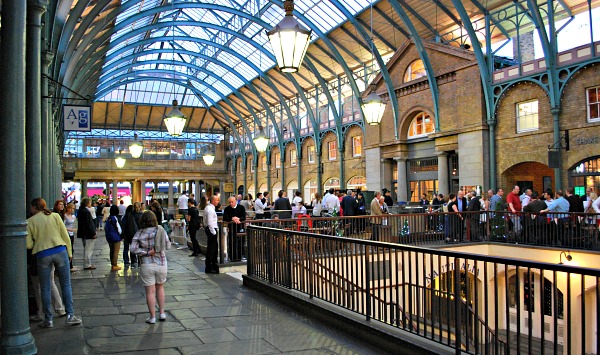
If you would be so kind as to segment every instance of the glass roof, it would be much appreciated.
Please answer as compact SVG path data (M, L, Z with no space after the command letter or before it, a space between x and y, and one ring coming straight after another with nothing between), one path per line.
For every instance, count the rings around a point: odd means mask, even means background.
M230 0L172 1L161 8L161 0L122 0L122 6L127 7L117 18L100 80L97 89L97 99L101 101L115 101L146 104L170 105L175 95L181 105L203 107L212 106L260 75L256 68L264 72L275 65L265 31L271 28L284 17L283 8L267 0ZM301 13L321 31L327 33L348 19L328 0L304 0L295 2L295 9ZM353 16L371 4L368 0L338 0ZM258 18L265 23L265 28L251 17ZM244 16L234 13L240 11L250 16ZM319 39L313 31L312 41Z

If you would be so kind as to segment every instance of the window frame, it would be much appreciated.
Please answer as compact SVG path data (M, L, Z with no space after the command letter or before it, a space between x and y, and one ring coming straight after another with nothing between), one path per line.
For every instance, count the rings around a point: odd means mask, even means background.
M590 123L600 122L600 86L596 86L592 87L586 88L586 102L587 122ZM598 105L598 117L594 118L591 117L591 105ZM590 103L590 94L589 94L591 90L596 90L596 99L597 101L593 103Z
M314 145L309 145L307 148L307 159L308 163L315 163L316 154L316 150Z
M361 157L362 155L362 135L352 136L352 156L355 157ZM360 144L356 144L357 140ZM357 148L358 146L358 150Z
M432 123L432 129L429 133L427 130L427 122L424 121L428 117L432 121L432 117L427 113L423 111L421 111L414 116L409 125L407 135L407 139L416 139L426 137L431 133L435 133L435 124ZM420 117L421 115L422 117L422 130L424 133L419 134L411 135L413 125Z
M281 166L280 152L276 152L274 153L275 163L275 168L280 168Z
M407 66L407 67L404 73L403 79L403 83L407 83L427 76L427 71L423 62L422 59L417 59L413 61ZM421 62L419 63L421 63L423 70L423 75L421 75L417 77L412 77L415 75L413 71L413 66L417 63ZM406 78L409 77L411 78Z
M337 160L337 141L333 140L335 141L329 141L328 144L328 160L330 161ZM333 155L332 153L333 151Z
M539 99L533 99L531 100L517 102L515 106L516 112L516 133L524 133L531 132L539 130ZM521 129L520 125L521 118L524 118L525 116L521 116L519 114L521 105L530 104L536 102L536 113L535 111L536 120L536 124L534 128ZM532 113L528 115L525 115L529 117L535 115Z
M297 166L297 156L296 149L292 149L291 151L290 149L290 166Z

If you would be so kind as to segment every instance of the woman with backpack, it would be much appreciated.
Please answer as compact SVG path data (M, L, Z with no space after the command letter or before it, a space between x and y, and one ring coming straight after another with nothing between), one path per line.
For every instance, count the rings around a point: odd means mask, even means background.
M118 221L118 217L119 211L118 206L114 205L110 207L109 213L109 217L106 219L104 229L105 227L105 231L106 239L109 244L111 265L112 265L111 271L117 271L122 269L118 264L118 257L120 249L122 229Z

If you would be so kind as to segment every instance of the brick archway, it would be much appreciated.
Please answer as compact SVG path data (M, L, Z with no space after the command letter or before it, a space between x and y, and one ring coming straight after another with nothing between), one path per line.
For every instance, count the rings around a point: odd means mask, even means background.
M546 180L546 185L550 182L550 187L553 191L555 188L555 183L554 170L550 168L545 164L537 162L523 162L514 165L505 170L501 175L500 187L507 191L512 190L513 186L518 184L518 182L531 182L534 191L543 192L544 190L544 180Z

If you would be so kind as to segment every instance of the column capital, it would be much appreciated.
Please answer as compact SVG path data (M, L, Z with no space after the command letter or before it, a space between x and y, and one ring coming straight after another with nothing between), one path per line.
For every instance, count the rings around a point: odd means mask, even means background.
M436 151L433 153L437 156L448 156L448 152L444 151Z
M48 1L42 0L27 0L27 6L28 12L33 10L35 12L31 14L34 15L41 15L45 12L46 12L48 4Z
M397 162L405 162L409 159L406 157L394 157L393 160L395 160Z

